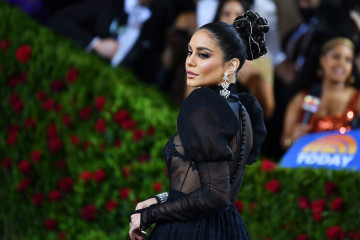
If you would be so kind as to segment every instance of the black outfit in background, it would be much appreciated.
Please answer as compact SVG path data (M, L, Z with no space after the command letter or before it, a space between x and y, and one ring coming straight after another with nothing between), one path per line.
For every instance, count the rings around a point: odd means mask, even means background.
M122 25L126 25L128 16L124 9L124 0L89 0L82 1L59 11L49 21L49 26L60 34L73 39L79 45L84 48L88 46L94 37L107 38L111 37L115 39L117 38L116 32L112 31L110 27L114 20L117 20L118 26ZM165 38L166 30L171 24L173 20L172 9L166 0L153 0L149 8L152 13L151 17L143 24L140 35L133 47L121 63L121 65L132 69L138 78L146 82L154 83L162 80L161 54L165 45Z
M219 94L220 87L212 88L205 87L195 90L186 98L181 107L177 122L178 130L170 139L164 148L163 153L168 169L170 191L167 201L141 210L141 226L146 226L156 222L156 226L152 232L150 239L181 239L185 240L218 239L250 239L247 229L239 213L234 206L243 179L245 164L251 164L257 160L260 146L266 135L266 131L263 121L263 116L261 108L253 96L245 93L241 94L237 93L235 84L230 84L231 95L226 99Z

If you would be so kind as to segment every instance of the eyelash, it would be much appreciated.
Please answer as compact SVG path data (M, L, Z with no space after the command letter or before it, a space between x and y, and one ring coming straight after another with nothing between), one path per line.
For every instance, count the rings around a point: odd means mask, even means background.
M208 54L200 53L198 55L201 59L205 59L209 57L209 55ZM187 49L186 50L187 56L190 56L192 53L193 52Z

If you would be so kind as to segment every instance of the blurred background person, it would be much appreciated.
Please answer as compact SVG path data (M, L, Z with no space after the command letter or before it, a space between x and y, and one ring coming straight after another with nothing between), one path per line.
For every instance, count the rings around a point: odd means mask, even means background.
M281 141L282 148L286 149L302 136L308 133L335 130L339 130L344 133L352 128L359 128L358 122L360 110L360 90L352 86L355 80L353 76L354 56L354 43L349 39L341 37L337 37L328 41L322 46L320 56L318 59L318 70L313 74L317 76L321 85L314 85L310 88L302 89L295 95L289 103L286 110ZM308 94L320 98L320 103L316 112L310 115L307 120L303 107L304 99ZM312 74L308 71L308 75Z
M256 97L260 104L263 110L265 119L268 119L272 116L275 106L273 83L274 83L274 74L273 65L271 59L267 53L266 55L261 58L257 59L253 61L245 61L244 65L237 75L237 80L245 89L243 90L252 94ZM242 0L224 0L220 2L217 10L214 21L218 21L227 23L231 24L237 16L242 15L245 11L249 10L249 2Z
M107 0L103 1L91 0L86 1L82 1L62 9L53 15L49 22L49 26L57 32L72 39L88 52L93 52L107 60L115 67L120 65L131 69L140 80L160 86L164 81L162 64L161 63L161 55L164 48L166 31L173 20L172 9L166 0Z

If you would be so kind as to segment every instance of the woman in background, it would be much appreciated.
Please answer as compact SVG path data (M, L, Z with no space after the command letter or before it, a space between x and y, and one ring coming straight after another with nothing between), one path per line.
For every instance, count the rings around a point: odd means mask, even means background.
M352 74L354 59L354 46L350 39L340 37L336 37L326 42L321 49L321 54L319 58L319 68L316 73L321 80L321 86L315 86L310 89L302 90L294 96L288 105L285 115L283 132L281 142L283 148L286 149L302 136L308 133L332 130L339 130L344 133L352 128L357 128L357 121L360 111L360 91L351 85L354 81ZM320 103L316 112L310 115L310 119L305 119L305 112L302 108L305 98L308 94L316 96L320 99Z
M262 108L266 119L270 119L272 116L275 108L274 85L274 69L272 61L268 54L260 58L253 61L246 61L237 75L237 79L241 85L245 87L248 91L256 97L260 104ZM217 11L214 21L218 21L227 23L231 24L237 16L242 15L245 11L249 10L249 3L245 0L225 0L220 2Z
M245 165L254 163L257 159L261 144L266 136L266 132L261 108L254 97L245 93L238 93L235 84L237 73L247 59L252 60L264 55L267 52L264 39L264 34L269 28L267 21L251 10L242 16L235 19L233 25L220 22L206 24L197 30L192 37L188 46L188 53L185 65L187 77L187 85L196 88L183 102L177 120L178 131L172 136L164 148L163 155L167 165L170 189L168 193L163 193L138 204L135 212L132 213L129 234L131 239L144 239L141 231L156 223L149 239L201 239L226 239L237 240L250 239L246 226L234 205L238 195L243 177Z

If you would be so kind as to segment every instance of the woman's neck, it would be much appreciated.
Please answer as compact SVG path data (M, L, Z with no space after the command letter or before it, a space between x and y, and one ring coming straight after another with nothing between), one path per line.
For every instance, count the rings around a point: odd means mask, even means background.
M323 79L322 87L323 91L337 92L345 90L346 86L345 83L341 82L337 82L325 79Z

